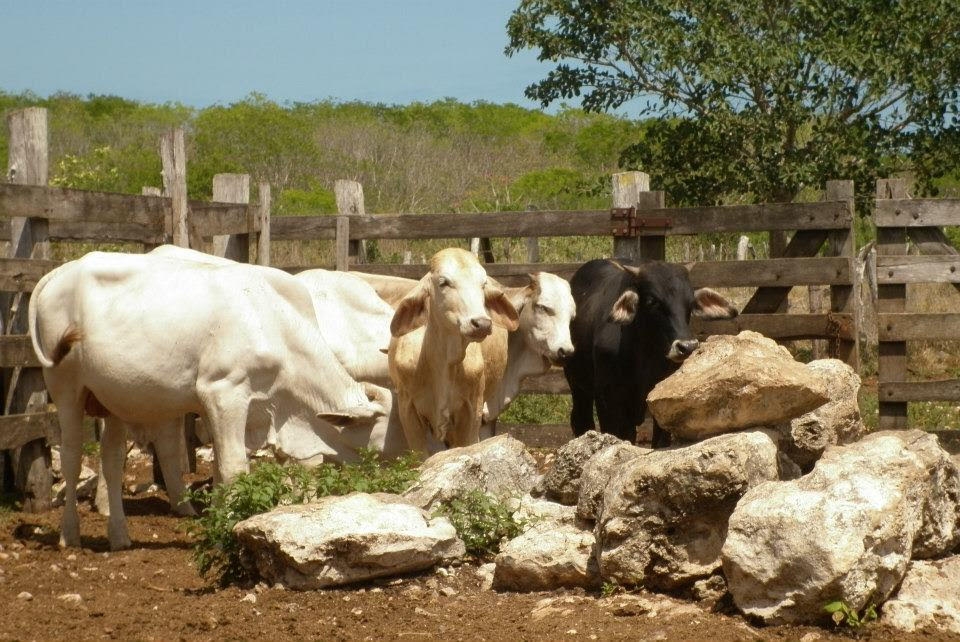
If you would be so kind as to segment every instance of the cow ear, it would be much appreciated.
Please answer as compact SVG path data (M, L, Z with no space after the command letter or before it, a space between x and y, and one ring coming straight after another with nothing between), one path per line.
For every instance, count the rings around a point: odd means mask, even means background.
M610 313L609 320L620 325L626 325L631 323L635 318L638 306L639 296L636 291L628 289L623 293L613 305Z
M694 292L694 299L695 303L692 315L707 319L729 319L737 316L738 312L731 302L717 292L709 288L700 288Z
M426 324L427 320L427 304L429 297L429 275L426 275L417 286L401 299L397 305L390 326L392 336L400 337Z
M499 288L488 284L484 288L485 306L491 315L493 322L503 327L509 331L515 331L519 326L519 317L516 309L503 291Z

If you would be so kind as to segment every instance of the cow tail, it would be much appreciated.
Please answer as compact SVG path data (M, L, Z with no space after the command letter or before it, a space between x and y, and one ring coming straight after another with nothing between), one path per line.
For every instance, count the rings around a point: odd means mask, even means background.
M44 275L38 282L33 291L28 303L28 328L34 352L42 367L47 368L54 367L66 354L60 344L63 343L63 338L58 344L55 353L64 352L58 359L56 353L53 359L48 358L44 352L39 340L39 329L37 325L37 310L40 293L56 270L54 270ZM69 352L69 344L65 349ZM65 340L69 332L64 335Z

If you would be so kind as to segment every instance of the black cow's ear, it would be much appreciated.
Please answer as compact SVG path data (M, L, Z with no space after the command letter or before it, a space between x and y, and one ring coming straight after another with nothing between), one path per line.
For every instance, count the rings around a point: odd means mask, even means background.
M728 319L736 317L738 312L731 302L724 297L719 293L709 288L700 288L694 292L694 299L695 303L693 311L693 315L707 319Z
M617 300L612 307L609 318L613 322L620 325L626 325L632 322L636 315L639 299L638 293L633 290L626 290Z

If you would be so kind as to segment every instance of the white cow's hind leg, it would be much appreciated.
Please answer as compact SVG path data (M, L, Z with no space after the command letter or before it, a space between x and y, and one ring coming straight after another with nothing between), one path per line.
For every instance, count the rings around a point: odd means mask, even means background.
M182 418L178 418L158 426L153 430L156 437L153 442L153 446L159 460L172 512L182 516L192 516L197 515L189 501L184 501L185 488L183 480L184 466L187 445L184 437L183 422Z
M65 502L61 524L60 547L80 547L80 537L76 490L80 474L82 450L82 428L83 408L79 402L65 403L57 402L58 417L61 429L61 466L63 478L65 482Z
M126 457L126 440L127 432L126 425L114 417L107 417L104 422L104 427L101 439L101 458L104 483L107 489L109 511L108 526L108 539L112 550L128 549L131 544L122 502L122 487L124 466Z

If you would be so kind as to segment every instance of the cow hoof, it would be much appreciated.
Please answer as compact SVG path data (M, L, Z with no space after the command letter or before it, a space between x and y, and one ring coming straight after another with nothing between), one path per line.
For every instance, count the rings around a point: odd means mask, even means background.
M119 538L116 542L112 538L110 541L110 547L111 551L117 551L129 549L133 545L129 537Z

